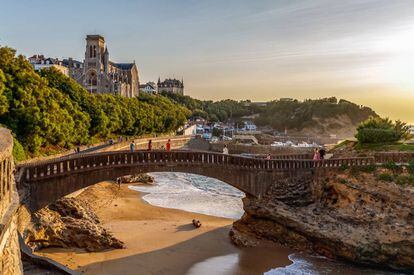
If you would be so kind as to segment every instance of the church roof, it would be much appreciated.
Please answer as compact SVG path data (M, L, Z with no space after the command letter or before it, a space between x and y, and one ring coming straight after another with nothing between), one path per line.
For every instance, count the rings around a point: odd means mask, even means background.
M136 63L112 63L112 65L123 70L128 70L132 69L135 64Z

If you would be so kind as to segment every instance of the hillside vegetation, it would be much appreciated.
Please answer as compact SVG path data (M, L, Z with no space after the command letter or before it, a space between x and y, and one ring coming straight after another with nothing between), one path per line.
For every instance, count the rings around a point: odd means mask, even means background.
M304 132L310 134L328 134L343 133L344 135L353 136L357 126L361 122L371 117L379 117L371 108L358 105L342 99L339 100L334 97L314 100L310 99L304 101L292 100L277 100L268 102L266 106L259 106L249 101L243 101L225 100L214 102L197 100L190 97L174 94L163 94L177 103L182 104L192 111L192 116L199 116L212 121L225 121L229 119L238 120L244 116L257 115L254 119L255 123L260 126L269 126L278 131L283 131L286 129L295 132Z
M150 133L161 133L174 131L186 122L186 117L190 114L186 108L173 103L165 97L157 97L143 96L139 98L126 98L107 94L103 95L91 94L72 79L53 69L42 70L40 74L36 73L30 63L22 56L16 56L15 50L7 47L0 47L0 123L11 130L26 152L37 154L42 147L55 146L69 148L75 145L86 144L92 140L106 138L112 134L139 135Z

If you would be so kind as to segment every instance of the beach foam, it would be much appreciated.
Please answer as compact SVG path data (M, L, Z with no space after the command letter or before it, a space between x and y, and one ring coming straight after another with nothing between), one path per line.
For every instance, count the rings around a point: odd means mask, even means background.
M155 180L155 184L151 186L147 185L137 186L129 186L130 189L146 193L143 197L144 200L153 205L161 207L171 208L215 216L235 219L239 219L244 212L241 199L244 197L244 193L229 185L218 180L198 175L183 173L149 173Z

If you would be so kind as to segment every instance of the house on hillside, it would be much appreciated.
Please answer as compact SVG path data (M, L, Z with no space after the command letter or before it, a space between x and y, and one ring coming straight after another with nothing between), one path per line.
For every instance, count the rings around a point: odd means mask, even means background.
M139 86L140 88L140 92L143 92L149 94L156 94L157 92L157 85L153 82L148 82Z
M159 77L157 84L157 87L158 93L166 92L171 93L177 94L184 95L184 87L183 80L171 79L165 79L165 80L161 82Z
M43 55L34 55L28 58L28 59L34 68L35 71L39 71L45 68L49 68L53 67L59 71L67 76L69 76L69 71L67 67L65 67L63 61L60 60L56 58L47 58Z

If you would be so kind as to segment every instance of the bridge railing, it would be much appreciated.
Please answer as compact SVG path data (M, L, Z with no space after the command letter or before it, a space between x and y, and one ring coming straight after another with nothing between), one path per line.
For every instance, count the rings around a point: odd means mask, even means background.
M401 163L405 163L414 162L414 153L412 152L379 152L381 153L377 153L374 155L376 163L386 163L390 162Z
M209 152L179 151L139 151L132 153L128 151L117 151L97 154L81 155L76 158L59 159L38 164L31 164L20 168L24 169L23 178L26 180L60 175L73 172L104 167L112 167L134 165L142 165L172 163L186 165L202 164L207 165L234 166L245 169L278 170L295 169L318 168L349 166L361 166L375 163L375 158L358 158L332 159L316 161L301 159L257 159L233 155L227 155Z

